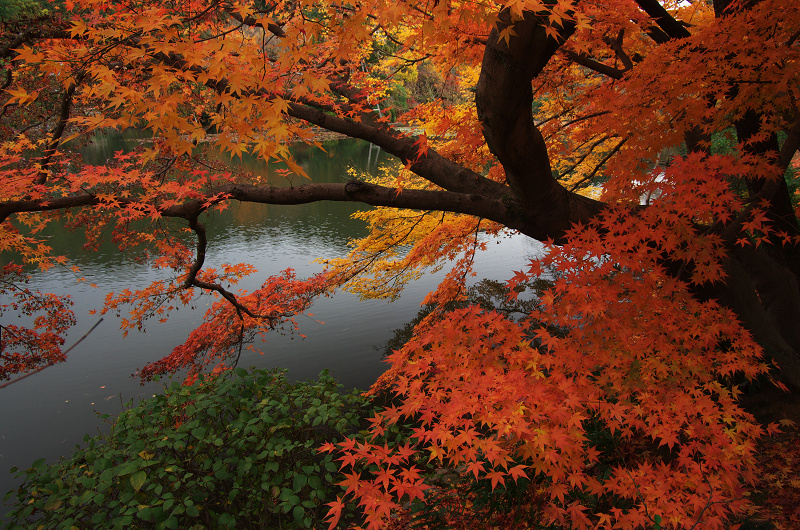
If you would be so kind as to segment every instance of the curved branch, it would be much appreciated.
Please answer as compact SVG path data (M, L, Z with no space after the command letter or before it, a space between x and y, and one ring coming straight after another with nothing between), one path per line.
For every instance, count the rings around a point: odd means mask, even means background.
M269 23L265 26L254 17L253 16L243 17L241 14L231 7L226 7L225 10L233 19L243 25L253 27L259 27L268 31L279 38L285 37L285 32L280 25L273 23Z
M241 320L241 314L243 313L254 319L268 321L270 326L273 327L275 321L291 315L287 314L262 315L253 312L246 306L239 301L234 294L223 288L221 285L204 281L197 278L197 275L203 267L206 255L207 243L207 234L205 225L198 221L198 217L203 208L197 203L196 212L188 218L190 228L197 236L196 257L189 270L182 286L185 289L196 287L204 290L217 292L236 309L237 313Z
M420 155L420 147L414 138L406 137L399 132L385 126L378 126L352 120L329 114L310 106L297 103L290 103L286 114L332 131L368 141L400 159L413 172L445 190L462 193L477 194L492 198L500 198L508 195L510 190L503 184L493 181L450 160L429 149L424 155Z
M195 281L197 275L204 265L207 245L207 233L204 225L198 221L199 209L195 215L190 216L188 220L190 229L197 235L196 256L194 261L187 274L187 276L183 284L183 288L189 288Z
M58 27L51 27L46 29L42 24L30 27L18 35L7 45L0 49L0 58L8 58L16 55L15 49L33 40L42 39L71 38L71 34L63 29ZM48 22L52 23L52 20Z
M559 184L553 174L544 138L534 122L532 111L533 94L531 82L544 68L563 43L574 32L574 25L566 22L556 39L549 36L545 25L536 14L526 13L524 19L514 22L509 11L504 10L496 27L491 33L484 56L476 92L476 106L488 146L504 167L507 180L525 211L530 213L533 222L547 233L548 237L558 242L563 240L564 232L577 222L585 221L597 214L604 204L568 191ZM507 42L500 38L500 33L512 26L515 35Z

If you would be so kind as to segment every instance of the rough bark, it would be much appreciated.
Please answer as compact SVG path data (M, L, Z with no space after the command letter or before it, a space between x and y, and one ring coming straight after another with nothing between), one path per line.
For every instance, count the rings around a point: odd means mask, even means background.
M544 138L534 122L532 112L533 96L531 82L543 69L562 43L575 29L566 23L558 40L549 37L536 14L528 12L522 20L513 21L509 9L500 14L498 23L488 39L476 92L476 107L487 144L504 168L507 182L521 208L520 215L533 220L535 225L544 228L547 237L557 242L562 241L564 232L577 222L584 222L598 213L602 208L603 204L567 190L554 178ZM516 36L507 42L499 38L500 31L512 25Z
M781 378L795 388L800 388L800 303L800 291L796 273L772 258L764 248L746 247L732 250L725 266L728 277L719 295L720 302L733 310L781 369Z
M727 277L723 285L714 287L715 296L738 315L744 325L763 346L781 369L781 380L800 390L800 245L786 243L776 234L770 238L770 243L756 248L739 246L730 241L728 259L725 264ZM775 229L795 236L800 235L800 231L785 178L780 177L745 179L750 203L766 207L767 217ZM750 140L761 132L763 114L754 109L747 109L735 123L737 139L748 153L774 161L780 172L784 172L798 146L797 123L790 129L782 148L775 133L756 143ZM729 0L714 0L715 15L721 19L733 14L733 9L748 9L757 2L746 2L735 4ZM739 89L734 83L728 90L734 95Z
M538 75L571 32L569 27L564 29L558 41L548 38L535 14L528 14L522 21L512 21L510 13L505 11L488 41L476 94L476 103L487 144L506 170L507 180L521 209L520 216L531 219L558 243L564 229L576 222L587 222L603 208L602 203L585 199L564 189L553 176L545 143L532 118L532 79ZM727 275L724 283L698 289L697 295L706 299L715 299L733 310L781 369L780 379L800 389L800 284L798 250L792 246L785 247L777 243L756 249L737 247L731 239L729 256L724 265ZM797 221L792 210L785 179L748 182L752 200L765 199L771 204L770 218L791 233L797 233ZM657 2L638 1L671 38L683 38L689 35L686 28L666 14ZM758 131L759 116L751 112L736 124L741 142ZM767 143L750 148L759 153L780 152L774 138ZM512 24L516 35L509 43L499 39L499 32Z

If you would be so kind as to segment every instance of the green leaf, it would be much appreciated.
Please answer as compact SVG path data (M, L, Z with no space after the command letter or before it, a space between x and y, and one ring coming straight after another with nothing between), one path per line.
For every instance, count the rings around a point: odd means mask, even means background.
M140 470L132 474L130 478L130 482L135 491L139 491L145 483L147 476L144 470Z
M58 509L62 504L62 499L58 498L53 498L48 501L44 506L44 510L53 511Z
M297 505L293 510L293 517L296 523L301 523L305 515L305 509L301 506Z
M150 521L152 518L152 509L148 506L141 506L136 515L140 519L144 521Z
M306 485L308 481L308 477L302 474L298 474L294 476L293 483L293 488L295 492L300 492Z
M94 496L95 495L93 490L89 489L87 489L80 497L78 501L81 504L85 504L89 502Z
M30 482L26 490L11 497L18 503L11 516L20 521L36 515L42 528L66 528L81 521L92 527L126 528L140 526L157 528L192 527L207 515L214 528L237 527L239 521L293 514L284 527L312 528L324 501L335 494L320 475L322 467L338 474L338 466L331 455L319 455L313 450L326 441L336 441L337 433L305 429L299 418L306 424L326 414L332 423L342 419L347 410L357 423L367 411L364 398L339 399L338 394L319 399L325 390L322 382L289 384L280 371L255 371L242 377L249 381L215 379L187 388L180 385L140 404L129 403L112 426L111 433L88 439L86 450L78 450L73 458L52 465L40 460L38 465L20 473ZM184 402L194 408L194 415L175 428L178 412L185 414ZM294 409L294 403L319 407L313 416Z

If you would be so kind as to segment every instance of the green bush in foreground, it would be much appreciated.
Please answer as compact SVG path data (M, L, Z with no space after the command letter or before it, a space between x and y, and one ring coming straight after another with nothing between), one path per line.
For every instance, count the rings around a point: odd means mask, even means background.
M111 433L85 439L87 446L53 465L39 459L29 470L16 473L26 481L19 489L6 495L7 502L16 496L16 503L6 528L194 528L313 528L321 525L328 503L340 492L338 466L331 455L318 453L316 449L326 441L341 441L345 435L359 432L361 418L370 415L369 401L355 393L341 395L333 378L324 371L317 382L288 384L284 372L237 369L232 377L201 380L188 387L173 383L165 392L134 407L129 404L112 425Z

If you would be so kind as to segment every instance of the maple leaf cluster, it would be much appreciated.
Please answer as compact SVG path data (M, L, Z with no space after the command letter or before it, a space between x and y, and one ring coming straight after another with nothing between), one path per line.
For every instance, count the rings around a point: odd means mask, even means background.
M392 367L382 378L401 403L377 415L370 434L380 437L390 425L414 421L409 445L390 452L366 441L341 443L342 469L378 467L379 471L342 482L348 493L368 511L367 527L379 528L385 514L422 495L427 486L414 464L420 458L491 482L492 488L523 477L537 482L546 493L542 514L549 522L575 528L612 525L629 528L644 527L659 521L672 528L723 527L729 518L745 514L749 506L743 488L756 481L756 440L766 432L737 402L738 390L722 382L743 374L750 379L768 371L760 349L730 311L713 302L699 302L690 295L685 284L669 275L640 238L664 222L662 215L652 218L624 210L607 212L592 226L574 228L568 243L554 248L513 279L511 286L555 272L551 287L540 296L540 307L518 323L497 312L472 307L429 318L416 328L414 337L388 359ZM681 223L674 223L661 245L686 247ZM590 431L600 429L619 439L616 445L600 449ZM697 196L671 192L675 209L696 207ZM627 442L641 452L628 460L619 458ZM599 234L612 228L618 232L612 243ZM714 190L710 183L686 182L694 188ZM713 249L714 241L690 241ZM712 281L698 272L695 282ZM706 200L723 200L712 191Z
M139 375L142 379L150 379L159 374L173 373L181 369L188 369L187 381L194 381L200 373L211 365L216 374L235 365L244 344L251 344L262 338L268 331L290 333L295 332L297 328L293 315L303 313L327 286L327 278L319 273L306 280L297 280L293 271L289 269L281 274L268 278L259 289L246 293L240 292L235 304L224 298L214 303L206 312L205 322L191 332L187 340L162 359L147 365L140 370ZM207 270L205 276L212 272Z
M26 286L29 278L19 266L11 264L5 266L0 277L0 295L4 299L0 306L0 316L7 313L32 317L32 321L29 325L7 324L0 326L0 332L3 346L0 352L0 380L7 379L13 375L64 361L66 356L61 347L64 343L63 333L75 323L75 316L70 307L72 303L69 299L31 289Z
M736 382L763 376L778 367L783 379L800 386L800 234L796 213L796 153L799 147L800 3L785 0L690 2L666 0L507 0L497 3L440 1L425 4L379 0L347 4L325 0L254 2L237 0L143 1L71 0L36 28L19 28L12 20L0 40L0 249L17 263L2 270L3 310L29 314L31 326L3 325L2 376L63 360L63 335L73 322L67 301L26 287L26 270L67 265L48 245L42 231L53 222L84 231L90 250L108 237L133 257L154 265L164 276L146 288L109 293L101 310L119 313L125 333L208 295L215 298L202 323L172 354L141 369L143 378L186 368L192 378L206 367L221 371L234 364L243 346L268 332L295 329L294 319L321 294L342 286L366 297L396 297L404 285L427 271L448 268L443 283L424 300L437 308L419 323L412 338L388 358L391 366L377 384L398 400L372 420L370 436L323 449L340 453L346 495L331 504L331 527L346 501L362 505L368 527L377 528L406 503L425 499L429 461L497 489L524 478L533 484L525 501L540 508L545 521L566 526L720 528L749 509L745 490L755 480L755 442L766 432L739 406ZM289 205L325 200L360 202L376 208L358 215L371 228L344 259L331 260L323 273L301 280L289 269L250 293L233 287L256 270L244 263L207 267L209 213L234 201ZM547 251L509 281L512 297L523 283L545 279L549 285L522 319L473 305L446 312L447 303L464 300L476 253L512 230L546 243ZM346 182L316 183L290 151L290 141L319 147L317 128L371 142L398 159L398 166L374 178L352 173ZM144 132L130 153L117 153L100 167L88 164L77 153L95 134L108 128ZM263 176L227 167L225 160L246 154L280 166L287 185L265 185ZM388 108L402 86L419 76L422 66L439 85L412 108ZM404 443L381 443L383 433L410 422L414 428ZM600 444L597 431L615 442Z
M766 500L756 513L757 518L769 520L777 529L788 529L796 527L800 522L800 509L798 509L798 498L800 498L800 478L798 474L797 457L800 444L796 426L790 421L783 421L782 433L773 439L761 445L758 458L759 468L762 478L758 488L756 494L766 496Z

